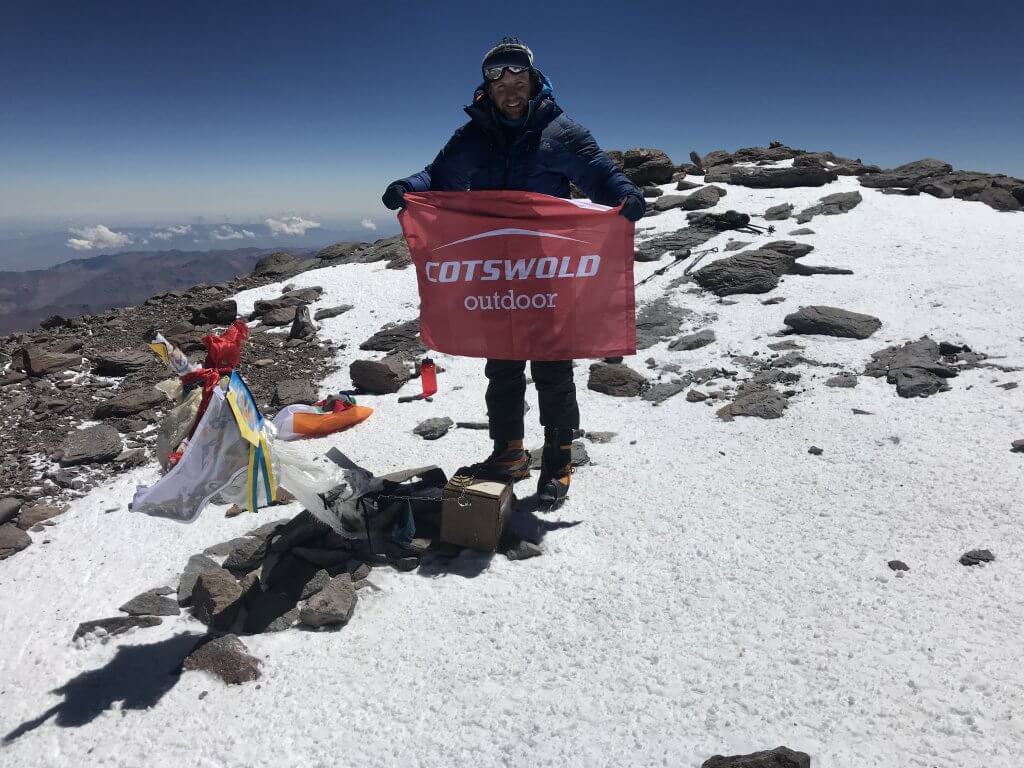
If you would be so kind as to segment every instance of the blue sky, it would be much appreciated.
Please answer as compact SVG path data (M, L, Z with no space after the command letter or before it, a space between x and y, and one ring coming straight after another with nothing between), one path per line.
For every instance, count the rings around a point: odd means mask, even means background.
M63 218L87 224L170 221L183 216L229 217L237 221L289 214L341 221L388 218L378 199L387 181L423 167L465 117L461 110L479 81L479 61L492 42L509 33L530 43L564 110L589 127L605 149L653 145L683 162L689 150L733 149L778 138L798 148L827 149L887 166L932 155L962 168L1024 174L1024 91L1020 78L1021 3L1009 2L609 2L279 2L38 2L0 1L0 218Z

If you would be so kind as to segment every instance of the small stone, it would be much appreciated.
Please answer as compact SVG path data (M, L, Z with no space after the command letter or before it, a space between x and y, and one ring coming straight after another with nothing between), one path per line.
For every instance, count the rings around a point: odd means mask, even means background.
M230 634L212 638L205 638L198 643L183 662L183 669L190 671L203 671L215 675L228 684L239 684L256 680L260 677L259 660L249 654L247 648L236 635Z
M819 456L823 454L823 449L816 446L812 446L808 449L808 453L812 455Z
M989 550L983 549L969 551L965 553L960 557L959 561L962 565L971 566L986 562L991 562L995 560L995 555Z
M335 317L353 309L353 305L341 305L333 307L325 308L316 311L314 315L314 320L319 321Z
M1024 453L1024 438L1012 441L1011 446L1011 452L1020 453Z
M32 541L31 537L18 527L10 523L0 525L0 560L3 560L31 545Z
M441 417L426 419L414 428L413 433L419 436L426 440L436 440L444 436L454 424L453 420L448 417Z
M692 389L687 392L686 397L687 402L702 402L708 399L708 395L696 389Z
M873 413L868 411L856 408L852 408L852 413L855 415L873 415Z
M539 546L527 541L519 541L516 545L505 552L506 557L510 560L524 560L543 555L543 552Z
M842 373L837 376L831 377L825 381L825 386L836 388L855 388L858 384L858 380L855 374L847 373Z
M230 571L244 573L251 571L259 567L267 553L268 542L264 539L252 538L246 538L231 551L224 562L223 567Z
M419 567L420 561L418 557L412 556L398 558L395 562L396 569L402 572L409 572L414 570Z
M232 504L225 512L225 518L232 518L242 514L245 510L237 504Z
M119 610L133 616L149 615L154 616L165 616L180 615L180 610L177 600L167 596L174 592L170 587L159 587L142 593L133 598L119 608Z
M910 571L909 566L902 561L898 560L890 560L887 564L890 569L894 571Z
M350 576L346 575L333 578L325 588L311 598L300 610L300 620L302 624L310 627L339 626L346 624L353 614L357 598Z
M0 525L8 522L16 517L23 504L22 498L7 497L5 498L0 498Z
M724 756L716 755L703 762L700 768L811 768L810 755L781 746L771 750L742 755Z
M120 616L110 618L81 622L73 635L72 640L76 640L81 637L95 633L99 630L104 634L108 636L118 635L136 627L145 628L156 626L162 623L162 618L155 616Z
M232 625L242 606L243 592L232 574L223 568L213 572L199 574L193 593L194 615L203 623L218 629L227 629Z
M696 333L682 336L676 339L669 344L669 349L673 351L689 351L699 349L712 343L716 340L716 336L713 330L709 329L704 329Z
M584 438L594 443L603 444L610 443L617 434L618 433L612 432L588 431L584 434Z

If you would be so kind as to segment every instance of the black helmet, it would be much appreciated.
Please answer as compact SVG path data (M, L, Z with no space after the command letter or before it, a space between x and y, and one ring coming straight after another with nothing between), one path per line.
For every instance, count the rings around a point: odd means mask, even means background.
M481 66L485 81L499 80L505 68L510 68L515 71L529 70L533 75L534 67L534 55L528 46L515 37L506 37L499 43L489 50L483 59Z

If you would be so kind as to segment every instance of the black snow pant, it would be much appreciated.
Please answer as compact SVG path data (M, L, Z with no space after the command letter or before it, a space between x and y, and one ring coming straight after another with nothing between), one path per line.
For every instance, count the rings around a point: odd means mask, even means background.
M490 436L494 441L506 441L524 439L524 411L526 390L525 361L492 360L487 361L485 371L488 381L486 396ZM541 426L551 429L579 429L580 419L573 374L572 361L533 361L531 365L531 373L538 395Z

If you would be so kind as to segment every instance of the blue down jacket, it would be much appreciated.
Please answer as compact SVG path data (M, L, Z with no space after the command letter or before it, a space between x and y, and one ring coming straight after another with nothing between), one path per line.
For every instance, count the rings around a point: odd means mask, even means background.
M614 207L628 195L638 196L642 201L642 193L600 148L587 130L564 114L554 100L550 83L543 74L538 73L541 86L537 95L531 100L525 125L509 145L484 86L477 90L473 104L464 109L471 119L459 128L430 165L420 172L399 181L408 191L523 190L565 198L570 197L570 182L575 183L593 202Z

